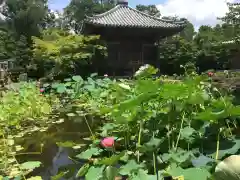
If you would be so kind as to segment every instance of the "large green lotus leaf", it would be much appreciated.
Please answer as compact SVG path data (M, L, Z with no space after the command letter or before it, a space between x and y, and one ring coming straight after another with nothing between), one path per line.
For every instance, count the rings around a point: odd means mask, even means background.
M81 76L73 76L72 79L77 82L84 82L84 81Z
M139 169L138 173L136 173L138 174L134 176L129 179L130 180L157 180L157 178L157 175L149 175L146 170L145 172L143 169ZM162 177L163 176L159 175L158 176L159 178L158 179L163 179L162 178ZM160 174L160 172L158 173Z
M167 175L168 174L174 177L180 176L184 176L184 180L208 180L209 177L211 177L211 175L206 169L194 168L183 169L180 167L172 167L171 169L167 171Z
M118 170L119 171L116 167L110 166L109 166L105 169L104 174L104 180L115 180L115 178L118 174Z
M186 127L180 130L182 131L180 131L181 137L180 135L181 139L188 140L186 141L190 142L194 140L194 137L193 136L196 131L194 131L196 130L190 127Z
M222 119L228 117L228 115L226 111L224 110L217 111L217 112L212 110L211 108L207 109L205 111L201 112L196 115L195 119L206 121L212 121L216 122L217 120Z
M239 180L240 178L240 156L238 155L233 155L227 158L222 161L216 166L214 176L215 180Z
M30 170L40 167L41 163L42 162L36 161L30 161L20 164L21 169L25 169Z
M135 160L129 160L127 164L121 167L119 173L122 175L128 175L132 173L130 172L136 171L144 166L141 164L137 164Z
M177 152L173 150L172 151L168 153L164 153L162 156L162 160L165 162L169 161L173 163L179 163L177 164L185 163L186 163L186 164L191 162L191 160L194 156L192 152L187 151L180 149L178 150L177 151Z
M124 156L125 152L121 152L120 154L111 156L110 158L104 158L98 161L96 164L102 164L110 166L115 165L116 165L121 158L122 157Z
M90 167L90 165L88 164L84 164L78 171L76 175L76 178L84 176L88 171Z
M100 155L98 154L102 151L98 148L93 148L95 147L91 148L83 152L76 156L77 158L82 159L87 159L85 160L89 159L94 155Z
M59 86L57 88L57 93L61 94L62 93L66 92L67 89L66 88L64 84L59 84Z
M103 173L105 166L98 167L92 166L88 171L85 177L86 179L87 180L98 180L102 178L103 177Z
M164 140L162 139L155 138L151 138L151 140L143 145L140 149L142 151L146 151L144 152L149 151L151 151L149 152L153 151L159 147Z
M231 107L231 110L230 108L228 112L230 116L240 116L240 106L233 106L235 107Z

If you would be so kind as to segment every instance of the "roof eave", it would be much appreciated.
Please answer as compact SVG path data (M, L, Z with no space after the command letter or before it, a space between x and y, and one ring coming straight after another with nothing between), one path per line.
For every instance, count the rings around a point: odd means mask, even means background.
M134 26L128 25L129 26L117 24L112 25L114 24L104 24L96 23L86 20L84 20L84 24L87 24L99 27L107 27L112 28L116 27L125 28L138 28L142 29L140 28L149 29L183 29L187 26L179 24L173 24L177 26L171 27L155 26L136 26L132 25Z

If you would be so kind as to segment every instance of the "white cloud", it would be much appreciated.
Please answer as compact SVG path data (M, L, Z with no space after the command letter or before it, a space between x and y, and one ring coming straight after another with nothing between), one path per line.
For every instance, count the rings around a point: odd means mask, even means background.
M176 15L180 17L184 17L191 21L197 29L202 25L209 25L213 26L220 22L216 18L224 16L227 11L228 11L227 2L234 2L234 0L167 0L165 3L157 5L163 17L164 16L174 16Z

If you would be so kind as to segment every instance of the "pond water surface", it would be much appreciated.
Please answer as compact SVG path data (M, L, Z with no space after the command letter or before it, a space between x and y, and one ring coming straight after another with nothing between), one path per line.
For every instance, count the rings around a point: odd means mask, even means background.
M89 142L86 140L84 140L84 137L89 137L90 134L87 126L84 120L79 117L76 119L65 119L64 123L58 124L54 124L45 132L39 132L35 133L30 137L26 137L24 142L24 146L27 147L27 152L35 152L39 151L41 142L44 144L41 155L26 155L23 157L19 157L24 161L41 161L43 165L39 168L35 169L31 175L36 176L41 176L43 180L51 180L51 176L55 176L61 172L61 169L65 169L65 171L69 170L69 166L75 175L78 170L83 164L81 161L77 162L70 157L76 156L76 153L71 146L82 144L86 144ZM76 179L74 175L72 177L60 178L61 180L70 179ZM93 126L93 122L89 120L90 125L93 129L96 128L96 125Z

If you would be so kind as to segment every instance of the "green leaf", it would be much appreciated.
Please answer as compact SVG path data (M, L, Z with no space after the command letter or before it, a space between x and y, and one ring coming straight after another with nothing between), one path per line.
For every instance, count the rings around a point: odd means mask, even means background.
M96 163L98 164L102 164L110 166L115 165L116 165L121 158L122 157L124 156L125 152L121 152L120 154L111 156L110 158L106 158L102 159L101 160Z
M231 156L226 158L218 164L215 168L214 176L216 180L239 180L240 178L240 168L239 170L240 164L240 156L238 155L233 155Z
M30 170L40 167L41 163L42 162L36 161L27 161L29 162L22 163L20 166L21 169L25 169Z
M80 159L84 159L88 160L89 159L94 155L98 155L100 153L100 149L98 148L91 148L87 150L76 156L76 157Z
M61 93L60 94L65 92L66 91L66 87L62 84L60 84L57 88L57 93Z
M143 145L140 149L142 150L140 151L146 151L150 152L153 151L158 148L163 141L163 139L153 138L151 138L151 140Z
M107 180L115 180L115 178L118 174L118 169L117 168L112 166L109 166L105 169L104 174L104 179Z
M53 83L51 87L54 89L57 89L58 88L60 84L58 83Z
M65 172L61 172L56 175L51 177L51 180L59 180L63 178L69 171L63 171Z
M120 168L120 172L118 172L122 175L129 175L131 172L136 171L141 168L143 168L143 165L141 164L137 164L135 160L132 160L128 161L128 163Z
M70 82L71 80L71 78L67 78L63 80L66 82Z
M73 113L67 113L67 116L71 117L75 117L77 115Z
M90 165L88 164L84 164L79 170L76 175L76 178L84 176L88 171L90 167Z
M70 141L67 141L63 142L57 142L56 144L61 147L72 147L76 145L74 142Z
M41 180L43 179L39 176L34 176L36 177L31 177L26 180Z
M73 76L72 79L77 82L83 82L83 80L81 76Z
M96 167L92 166L88 171L85 177L86 179L87 180L98 180L102 178L103 176L103 171L105 167L106 166Z
M181 149L180 148L177 152L173 150L168 153L164 153L162 156L162 160L165 162L169 161L173 163L179 163L177 164L186 163L190 163L192 158L194 157L193 153L190 151L186 151Z
M173 167L168 171L167 172L168 174L174 177L183 175L184 176L184 180L208 180L209 177L211 177L211 175L206 169L194 168L183 169L180 167Z
M190 127L186 127L182 129L180 134L182 135L180 136L182 140L183 139L184 139L188 141L189 142L194 140L194 138L192 137L195 131L196 130Z
M7 139L7 144L10 146L14 145L14 140L12 139Z
M139 169L137 175L132 178L131 180L149 180L149 175L146 173L148 172L141 169Z

